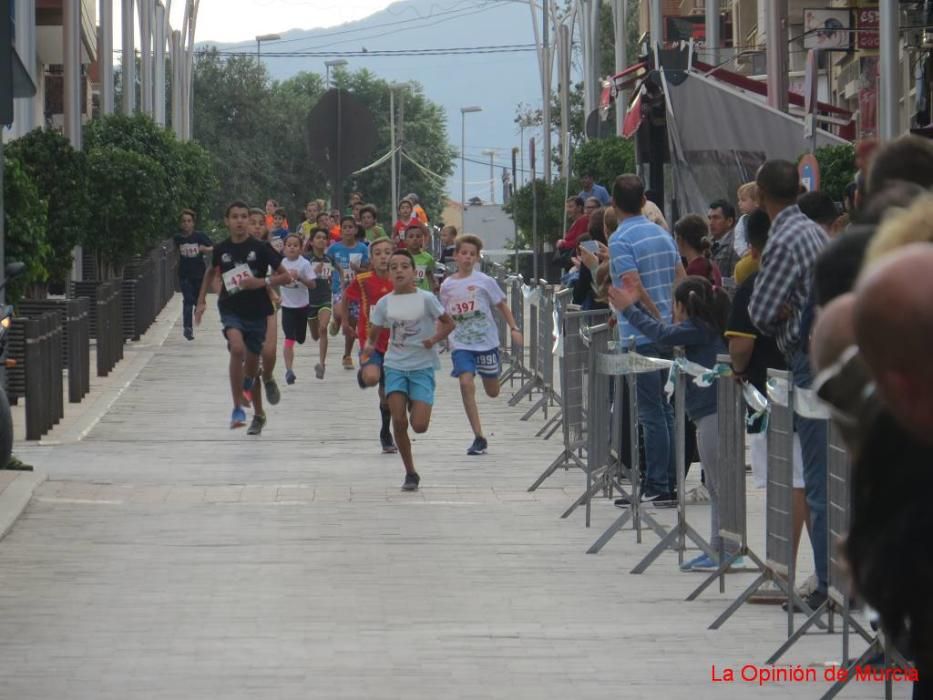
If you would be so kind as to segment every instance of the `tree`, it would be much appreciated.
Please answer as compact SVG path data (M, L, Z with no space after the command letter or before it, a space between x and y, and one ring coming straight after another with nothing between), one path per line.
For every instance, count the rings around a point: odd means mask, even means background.
M50 129L37 129L9 144L6 151L9 156L19 161L38 189L40 196L47 201L48 210L46 238L50 247L45 262L49 280L63 285L68 279L73 262L73 249L83 241L84 234L92 224L87 192L86 157L83 152L75 150L63 135Z
M166 171L158 161L142 153L113 145L100 145L88 151L89 208L94 212L94 226L87 231L86 241L88 248L97 253L101 270L118 273L127 260L136 255L141 255L166 236L165 219L170 210Z
M828 195L835 201L843 201L845 197L845 191L847 186L854 181L856 172L854 146L846 144L847 145L827 146L817 148L814 153L820 168L820 190Z
M617 176L621 174L634 172L635 164L634 146L631 141L620 137L613 137L608 139L587 141L579 146L574 153L572 163L574 173L578 178L587 173L592 174L597 182L611 190L612 184Z
M558 177L548 187L542 179L537 179L524 185L515 192L505 209L517 223L519 235L517 243L520 249L529 249L532 245L532 234L534 210L534 196L537 195L537 223L539 242L553 242L561 238L565 230L567 221L565 210L565 181ZM570 191L575 193L576 181Z
M16 303L29 285L46 282L48 275L46 267L51 250L46 239L48 209L47 202L41 197L39 188L30 176L20 159L14 154L7 152L3 158L3 198L4 202L5 254L7 261L19 261L26 265L24 273L16 279L9 281L6 290L7 300Z

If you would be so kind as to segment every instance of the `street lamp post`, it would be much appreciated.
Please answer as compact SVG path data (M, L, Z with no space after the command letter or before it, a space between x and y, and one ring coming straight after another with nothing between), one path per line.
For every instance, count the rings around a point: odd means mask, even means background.
M257 63L259 63L261 56L261 43L263 42L276 41L281 40L281 35L274 33L269 34L259 35L258 34L255 38L257 46Z
M331 68L335 68L347 65L348 61L344 59L334 59L325 61L326 75L326 83L325 87L329 88L331 86L330 79L330 72Z
M481 112L483 107L475 106L460 107L461 115L461 200L463 208L464 217L464 222L462 222L462 227L465 222L465 214L467 205L466 200L466 192L465 153L465 114L470 113Z

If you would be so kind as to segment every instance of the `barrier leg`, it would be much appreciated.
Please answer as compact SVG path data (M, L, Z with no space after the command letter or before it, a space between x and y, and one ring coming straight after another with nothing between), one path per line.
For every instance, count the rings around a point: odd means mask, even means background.
M522 421L528 421L532 415L540 409L546 410L549 398L547 393L543 393L541 397L520 419Z
M847 674L831 686L829 690L823 695L821 700L824 700L836 697L854 676L856 667L864 664L869 659L882 651L881 645L878 639L875 639L863 653L855 660L850 664L846 666Z
M714 556L712 549L705 539L688 524L684 522L675 527L670 529L657 545L629 572L635 574L642 574L667 548L682 552L683 548L680 544L681 537L685 537L690 540L701 550L710 557ZM738 556L736 555L730 558L730 563Z
M766 662L768 664L773 664L792 646L802 637L811 626L818 623L819 619L829 608L829 600L822 603L807 619L772 655Z
M585 464L573 452L565 449L558 458L554 460L551 464L535 481L526 491L533 492L548 478L561 467L567 468L571 466L578 467L585 470Z

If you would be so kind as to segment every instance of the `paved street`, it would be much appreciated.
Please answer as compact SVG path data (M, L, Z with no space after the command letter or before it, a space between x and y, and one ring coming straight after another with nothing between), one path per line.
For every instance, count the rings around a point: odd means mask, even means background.
M0 699L258 698L575 698L819 697L827 683L711 683L711 669L762 663L785 637L780 607L746 606L718 632L705 629L750 577L730 576L725 597L712 589L695 603L683 602L699 575L676 572L676 555L666 554L641 577L627 572L656 540L649 532L640 546L631 531L622 532L597 556L583 551L620 511L600 501L590 530L583 528L582 513L564 522L558 516L583 486L580 472L559 473L532 495L525 489L559 451L557 436L546 442L534 437L542 418L523 423L504 399L480 401L491 452L479 458L464 454L471 439L454 381L441 372L432 429L415 443L415 458L423 479L421 492L403 495L400 459L379 453L376 395L358 390L352 373L341 370L335 342L325 382L313 379L314 348L299 348L298 381L269 412L269 424L259 439L228 430L227 359L214 307L194 343L181 339L177 296L142 342L129 347L120 381L99 388L114 400L88 404L107 411L99 418L74 414L41 445L24 446L18 454L49 474L0 548ZM840 636L811 635L791 650L783 662L817 668L840 654ZM762 539L761 494L753 491L749 506L753 545ZM842 698L881 698L881 686L852 683ZM701 531L708 531L708 509L698 505L689 514ZM899 687L895 697L909 697L909 688Z

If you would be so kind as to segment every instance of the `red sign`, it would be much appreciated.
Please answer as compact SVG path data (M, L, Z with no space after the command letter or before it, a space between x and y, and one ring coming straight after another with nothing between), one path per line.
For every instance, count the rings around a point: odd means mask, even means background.
M856 10L856 26L857 48L862 49L875 50L879 49L880 44L879 33L879 11L877 8L873 9L865 9L861 8Z

